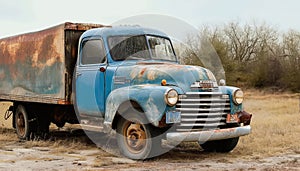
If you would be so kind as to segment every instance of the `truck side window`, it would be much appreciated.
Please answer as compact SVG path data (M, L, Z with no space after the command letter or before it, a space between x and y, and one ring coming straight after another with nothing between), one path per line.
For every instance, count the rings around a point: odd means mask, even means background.
M93 64L104 63L106 58L106 55L103 43L104 42L100 39L91 39L93 40L88 40L83 42L83 44L81 54L81 64Z

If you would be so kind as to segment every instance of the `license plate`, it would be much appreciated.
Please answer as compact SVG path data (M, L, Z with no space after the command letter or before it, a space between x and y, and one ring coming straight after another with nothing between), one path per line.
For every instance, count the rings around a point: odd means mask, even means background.
M174 123L180 123L181 119L181 112L175 111L168 111L166 114L166 122L167 124Z

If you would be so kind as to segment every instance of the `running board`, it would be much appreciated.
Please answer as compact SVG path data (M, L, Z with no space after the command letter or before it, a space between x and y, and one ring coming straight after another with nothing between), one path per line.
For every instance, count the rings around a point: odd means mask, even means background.
M102 124L103 122L103 118L91 117L84 117L86 118L82 118L80 122L80 125L83 130L85 130L97 132L103 132L104 130L104 125Z
M90 125L84 124L80 124L81 128L84 130L92 131L97 132L103 132L104 131L104 127L100 126Z

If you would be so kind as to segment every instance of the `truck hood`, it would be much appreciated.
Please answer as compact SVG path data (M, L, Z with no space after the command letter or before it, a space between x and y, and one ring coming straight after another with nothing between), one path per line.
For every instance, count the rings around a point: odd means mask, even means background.
M135 63L124 63L118 67L115 73L114 82L114 86L115 88L127 86L148 84L161 85L162 80L167 80L167 85L172 86L176 86L180 88L185 92L191 91L191 85L202 80L210 80L216 83L214 75L208 70L202 67L198 66L181 65L172 63L143 62L139 62Z

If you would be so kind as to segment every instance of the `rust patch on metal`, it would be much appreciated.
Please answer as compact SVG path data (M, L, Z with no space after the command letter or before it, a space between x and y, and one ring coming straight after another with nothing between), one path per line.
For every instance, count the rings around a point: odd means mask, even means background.
M62 41L64 37L64 29L63 31L60 26L57 27L38 32L25 34L7 38L0 40L0 68L4 74L3 82L0 85L1 91L17 95L32 94L56 94L55 97L62 96L63 91L63 79L62 73L64 73L62 66L64 57L64 42Z
M142 77L144 74L147 68L143 68L140 72L139 77Z
M233 114L233 115L231 114L227 114L226 123L238 123L238 115L237 114Z
M89 29L103 26L104 25L92 24L65 23L60 25L36 32L28 33L1 39L0 40L0 95L10 97L23 97L29 101L33 98L38 100L38 98L45 99L58 99L69 100L67 91L70 91L66 82L72 82L68 79L72 78L73 70L75 64L77 53L78 40L83 31ZM74 34L67 34L67 30L71 32L70 30L74 30Z
M70 30L78 30L83 31L95 28L106 27L111 27L111 26L99 24L85 23L76 23L66 22L64 25L65 29Z
M162 119L159 121L158 127L163 128L161 127L166 127L167 126L166 121L166 115L163 115Z
M17 62L23 62L27 60L35 66L37 62L42 63L46 62L49 59L55 57L62 57L61 47L56 47L61 44L59 42L63 35L63 33L58 26L54 28L38 32L25 34L17 36L6 38L0 40L0 49L1 47L0 56L0 64L13 64Z
M220 133L225 132L223 133L230 132L234 132L235 130L235 128L227 128L225 129L218 129L213 131L216 133Z

